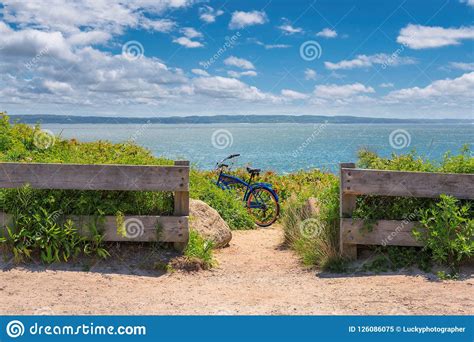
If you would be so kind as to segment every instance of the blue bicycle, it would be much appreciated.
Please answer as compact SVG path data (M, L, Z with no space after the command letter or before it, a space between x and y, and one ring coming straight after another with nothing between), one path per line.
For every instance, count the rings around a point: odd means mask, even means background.
M261 170L247 167L247 171L249 174L249 178L248 182L245 181L236 176L224 173L225 171L230 169L230 165L226 162L240 156L240 154L232 154L216 164L216 169L218 172L217 186L224 190L229 190L240 186L244 191L243 200L249 213L253 218L256 224L261 227L267 227L274 223L277 219L280 211L278 195L269 183L254 183L253 180L260 174Z

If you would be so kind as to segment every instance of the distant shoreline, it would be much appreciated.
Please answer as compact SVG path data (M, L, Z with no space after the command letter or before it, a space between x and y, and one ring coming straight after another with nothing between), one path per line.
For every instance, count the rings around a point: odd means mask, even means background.
M431 124L473 124L474 120L466 119L406 119L384 118L377 118L350 116L330 116L300 115L296 116L290 115L227 115L205 116L163 117L121 117L87 116L49 115L38 115L9 115L11 120L29 124L34 124L38 123L45 124L221 124L244 123L252 124L267 123L281 123L322 124L326 123L331 124Z

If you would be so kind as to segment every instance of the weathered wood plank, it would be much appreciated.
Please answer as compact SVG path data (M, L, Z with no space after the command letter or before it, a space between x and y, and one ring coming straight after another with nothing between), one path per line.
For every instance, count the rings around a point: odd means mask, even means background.
M425 172L414 172L374 170L342 168L341 171L342 189L345 194L360 195L403 196L406 197L419 197L434 198L438 197L442 194L450 195L460 199L474 199L474 174L431 173Z
M115 216L106 216L103 222L97 225L98 228L104 236L104 241L115 242L127 241L144 242L160 241L165 242L187 242L189 237L188 234L188 216L125 216L120 230L124 235L120 234L117 224L117 220ZM85 236L90 236L90 230L89 226L94 224L94 218L90 216L74 216L69 218L74 221L80 227L80 233ZM3 233L5 233L5 224L11 221L11 216L0 211L0 223L3 228Z
M342 191L343 177L345 177L344 173L342 173L342 169L344 168L348 169L355 168L355 163L341 163L340 167L341 169L340 175L341 179L340 184L340 217L351 217L353 212L356 207L356 195L347 194ZM342 234L343 230L341 225L340 232L340 241L339 246L341 255L350 259L357 259L357 245L351 244L345 244Z
M388 245L401 246L423 246L423 244L415 239L411 233L417 222L390 220L380 220L373 224L369 230L362 219L345 219L341 219L341 237L344 244L363 245L380 245L384 246Z
M174 191L174 216L189 216L189 191ZM188 242L188 238L184 241L180 242L174 242L174 248L178 251L184 251ZM174 161L175 166L182 166L189 167L189 161ZM189 233L189 227L187 226L188 232L187 230L188 237Z
M182 165L178 166L151 166L129 165L100 165L64 164L19 163L0 163L0 188L17 188L29 183L33 188L42 189L65 189L88 190L160 191L189 191L189 166Z

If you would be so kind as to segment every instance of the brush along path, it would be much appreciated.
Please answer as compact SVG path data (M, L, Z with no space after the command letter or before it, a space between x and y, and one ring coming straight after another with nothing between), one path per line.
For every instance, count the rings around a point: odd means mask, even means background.
M471 295L474 288L474 279L441 282L429 281L424 276L406 275L392 275L320 277L313 271L304 271L293 252L280 248L283 232L278 226L272 228L246 231L234 231L230 247L217 251L216 256L220 264L214 270L188 274L180 272L158 276L121 274L117 272L103 273L68 270L44 271L37 272L18 267L2 272L0 276L0 314L221 314L474 314L474 303Z

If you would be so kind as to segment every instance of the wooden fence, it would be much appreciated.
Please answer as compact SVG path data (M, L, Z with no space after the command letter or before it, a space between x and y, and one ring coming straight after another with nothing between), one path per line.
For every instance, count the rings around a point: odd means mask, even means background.
M28 184L33 188L38 189L102 190L139 191L174 191L174 216L147 216L129 215L124 217L123 226L118 230L116 216L105 216L104 229L104 241L155 241L174 242L176 248L183 249L188 240L189 234L188 220L189 210L189 161L175 161L173 166L106 165L62 164L23 163L0 163L0 188L18 188ZM88 229L84 228L93 221L94 217L84 216L69 217L82 227L81 233L88 235ZM10 215L0 212L0 224L3 228L11 219Z
M413 222L409 217L404 221L386 220L379 220L371 227L370 232L366 230L363 219L351 219L352 214L356 206L356 199L358 195L396 196L407 197L436 198L443 194L450 195L460 199L474 199L474 174L463 174L439 173L392 171L357 169L354 163L341 163L340 168L340 250L343 255L353 259L357 257L357 245L385 245L408 246L421 246L420 242L414 239L412 231L417 222Z

